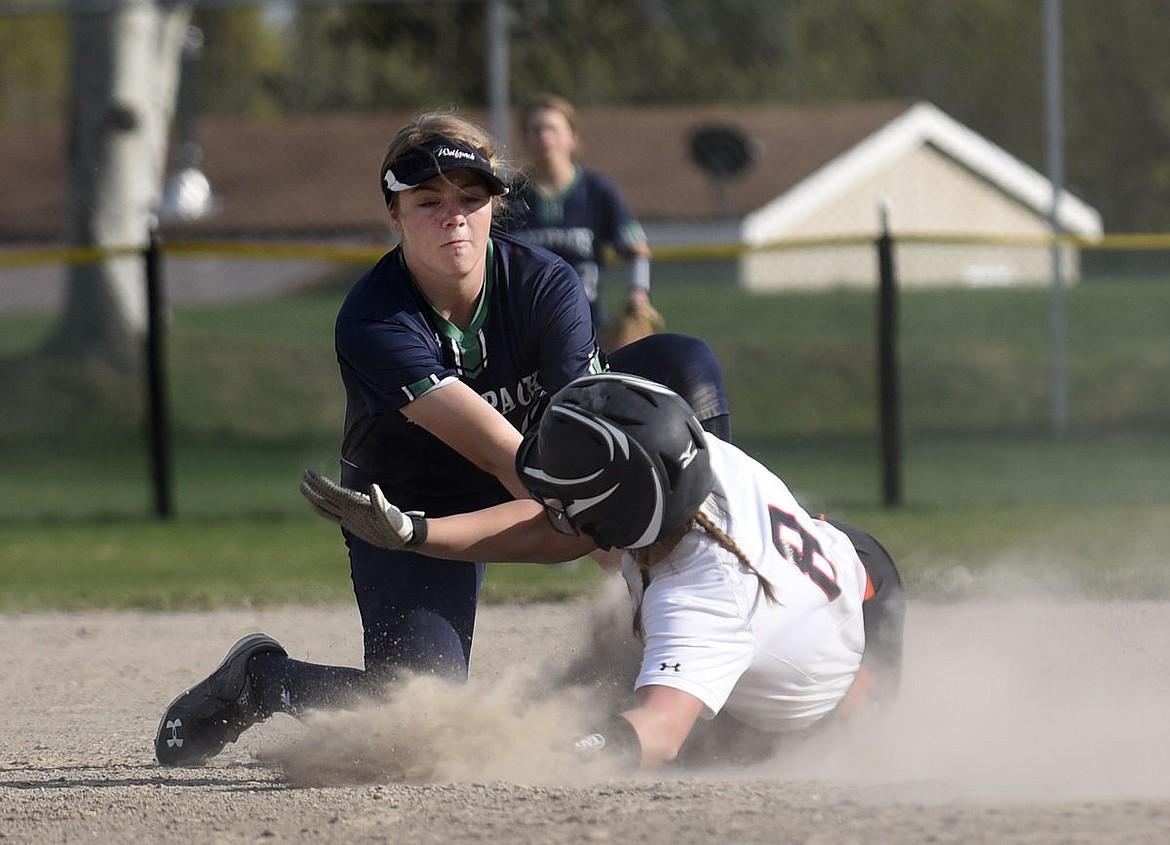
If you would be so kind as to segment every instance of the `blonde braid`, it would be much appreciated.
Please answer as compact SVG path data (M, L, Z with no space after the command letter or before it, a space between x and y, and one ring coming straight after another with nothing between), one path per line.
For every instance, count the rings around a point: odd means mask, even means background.
M757 576L765 596L769 602L775 604L777 600L773 586L756 568L750 559L742 550L735 541L716 525L707 514L700 511L695 514L695 521L724 548L736 556L745 568Z

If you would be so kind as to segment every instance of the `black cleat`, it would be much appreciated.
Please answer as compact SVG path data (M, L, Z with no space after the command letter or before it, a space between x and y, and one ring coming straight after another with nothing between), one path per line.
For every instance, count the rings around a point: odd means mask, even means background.
M155 741L156 758L162 766L189 766L200 765L221 752L226 744L236 741L242 731L266 717L256 701L247 669L248 662L254 656L265 653L288 654L278 642L263 633L253 633L239 640L230 650L220 665L207 678L181 694L169 705L159 725Z

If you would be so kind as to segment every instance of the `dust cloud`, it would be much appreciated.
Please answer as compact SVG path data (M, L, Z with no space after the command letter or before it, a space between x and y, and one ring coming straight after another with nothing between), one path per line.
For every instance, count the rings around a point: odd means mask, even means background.
M987 589L963 591L983 597L911 602L907 620L904 681L900 698L887 712L864 714L788 747L770 760L742 769L659 770L653 777L768 778L853 784L915 801L1043 801L1170 797L1170 656L1162 633L1170 629L1170 604L1162 602L1099 602L1013 588L1011 599ZM583 761L569 750L572 741L605 714L627 707L637 655L622 594L610 590L590 607L578 609L576 660L568 667L530 660L486 674L459 686L423 676L400 685L379 705L345 712L308 714L298 735L259 755L298 784L488 782L574 786L624 775L602 760ZM549 643L533 641L530 650L538 655Z
M628 691L640 651L631 633L624 588L614 582L559 642L556 656L518 662L491 676L476 674L474 660L470 679L464 684L424 675L410 678L387 690L386 700L345 711L306 713L300 737L257 753L261 762L279 767L295 784L316 786L384 782L499 782L580 786L623 773L604 757L584 759L571 748L574 741L590 732L604 717L629 705ZM549 646L538 642L532 644L533 654Z
M1170 796L1170 657L1160 635L1170 621L1170 604L1138 602L1110 603L1021 599L912 606L907 626L905 684L897 704L879 722L852 726L846 737L818 755L803 755L789 774L889 784L914 784L918 797L933 792L941 800L1098 800Z

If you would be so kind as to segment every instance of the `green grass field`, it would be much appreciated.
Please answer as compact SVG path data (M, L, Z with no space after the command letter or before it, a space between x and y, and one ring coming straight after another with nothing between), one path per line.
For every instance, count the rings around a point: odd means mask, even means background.
M1156 282L1093 283L1068 291L1069 430L1057 438L1050 426L1048 296L1043 290L945 290L905 293L900 300L904 507L882 508L876 428L875 300L867 291L751 296L728 284L689 282L659 285L654 296L671 329L705 336L723 360L737 443L780 473L808 506L856 522L880 536L901 564L912 590L945 594L970 573L989 573L983 584L1013 589L1019 582L1137 597L1170 595L1165 551L1170 540L1170 285ZM79 379L37 369L29 355L49 327L47 317L22 315L0 319L0 571L0 609L126 607L164 608L339 601L349 596L347 564L337 530L310 515L295 489L303 466L335 474L343 401L332 353L332 322L343 292L329 287L293 299L174 309L168 344L177 517L154 521L141 398L125 388L87 385L85 412L70 391ZM487 600L563 598L592 589L600 579L591 564L563 570L523 565L492 565L484 592Z

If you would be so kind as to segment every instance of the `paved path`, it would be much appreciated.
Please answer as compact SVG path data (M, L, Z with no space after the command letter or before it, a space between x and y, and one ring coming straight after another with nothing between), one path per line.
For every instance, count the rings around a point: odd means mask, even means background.
M241 260L196 257L164 259L163 268L165 289L170 302L183 304L273 297L300 290L313 285L336 268L328 262L253 259ZM11 268L0 265L0 313L59 310L64 298L67 274L63 266L53 265Z

